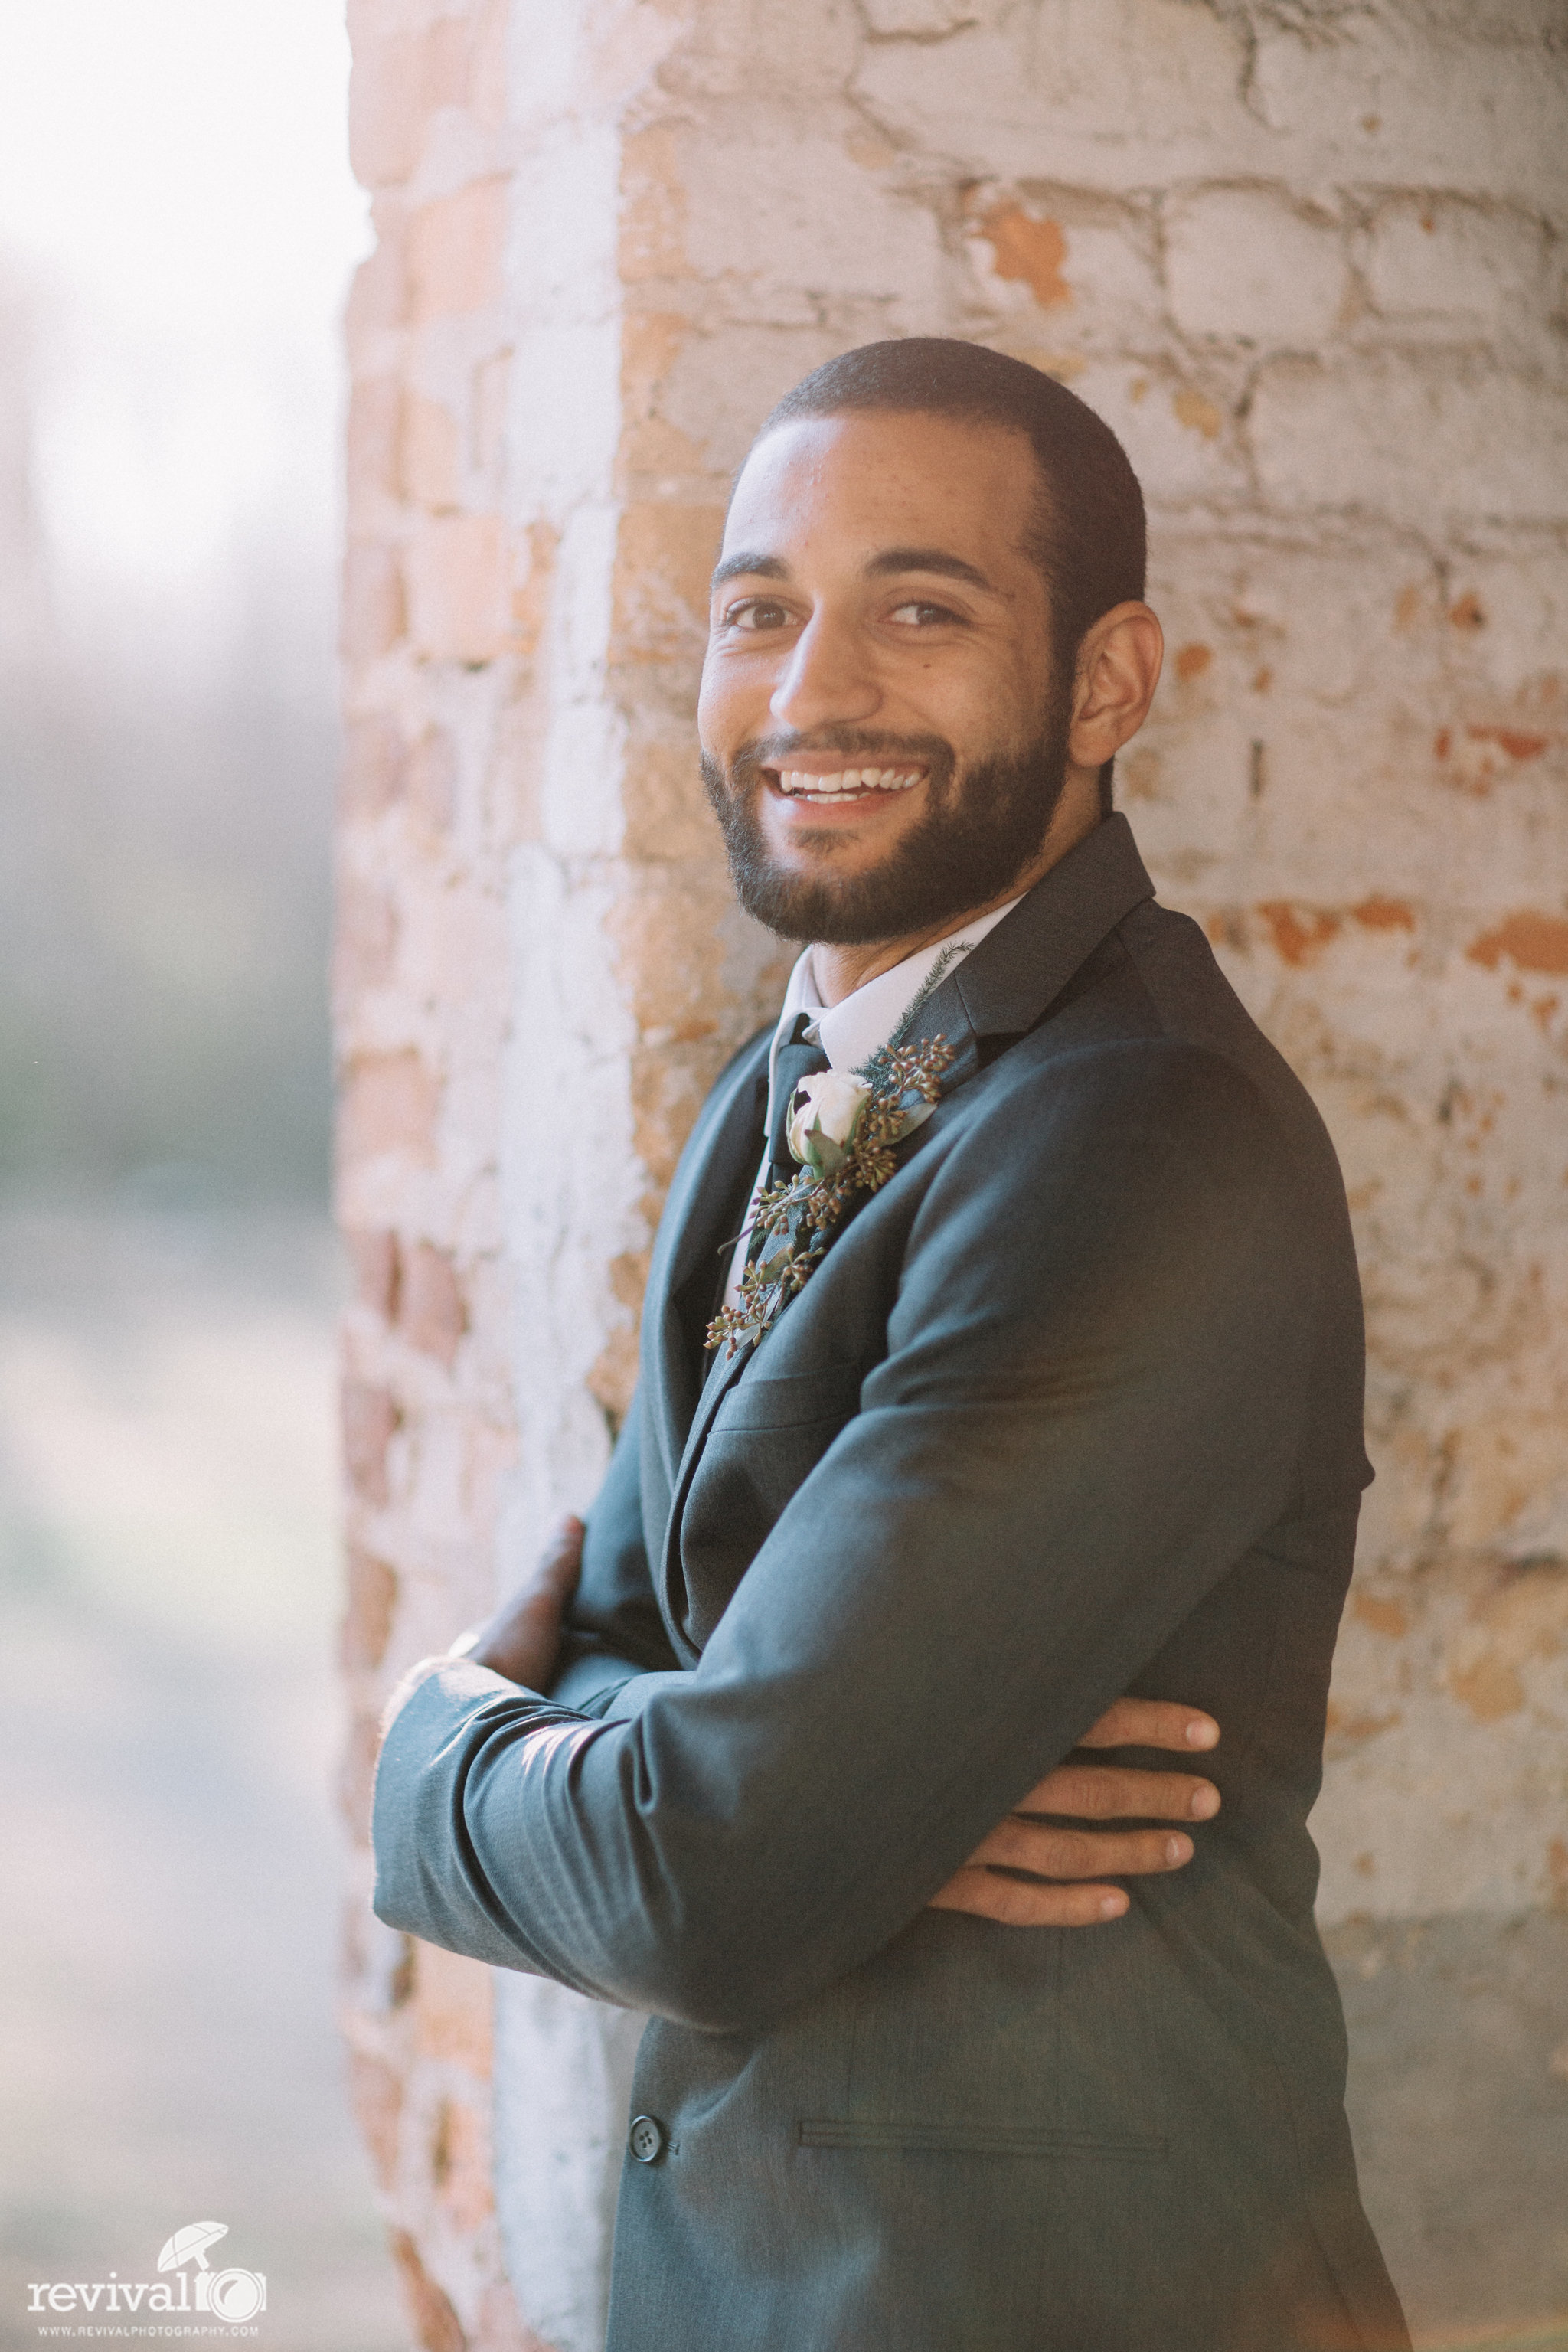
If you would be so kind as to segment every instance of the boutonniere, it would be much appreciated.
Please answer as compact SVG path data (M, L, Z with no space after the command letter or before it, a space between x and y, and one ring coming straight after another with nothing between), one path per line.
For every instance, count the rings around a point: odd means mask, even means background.
M941 1095L942 1075L954 1057L954 1049L940 1035L916 1049L887 1049L872 1058L864 1074L826 1070L803 1080L787 1130L788 1146L800 1171L790 1182L771 1185L758 1197L751 1224L749 1253L736 1303L711 1320L706 1339L710 1349L760 1339L790 1299L801 1289L826 1252L834 1229L856 1194L875 1192L897 1170L897 1147L930 1116Z

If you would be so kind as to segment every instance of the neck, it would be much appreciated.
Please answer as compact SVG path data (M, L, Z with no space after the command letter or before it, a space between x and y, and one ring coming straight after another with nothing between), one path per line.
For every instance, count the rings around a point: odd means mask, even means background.
M984 902L952 914L922 929L881 941L847 944L816 942L812 945L813 972L823 1003L829 1009L882 973L1026 893L1100 823L1098 772L1072 767L1038 853L1004 888Z

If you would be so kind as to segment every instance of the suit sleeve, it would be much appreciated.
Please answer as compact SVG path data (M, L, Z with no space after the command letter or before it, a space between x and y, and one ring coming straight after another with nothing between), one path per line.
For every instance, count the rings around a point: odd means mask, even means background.
M1318 1309L1313 1216L1271 1118L1247 1080L1216 1055L1156 1038L1097 1049L1030 1074L952 1139L913 1219L883 1360L864 1381L860 1409L786 1504L693 1672L658 1676L620 1719L587 1723L469 1665L446 1666L421 1686L388 1735L374 1801L378 1912L429 1939L715 2031L758 2023L810 1997L867 1960L914 1917L1004 1813L1064 1755L1297 1493L1299 1433Z
M551 1695L556 1705L599 1716L628 1680L641 1674L671 1670L678 1666L655 1595L645 1541L640 1486L641 1410L639 1395L635 1393L602 1486L587 1514L581 1576L566 1621L561 1664Z

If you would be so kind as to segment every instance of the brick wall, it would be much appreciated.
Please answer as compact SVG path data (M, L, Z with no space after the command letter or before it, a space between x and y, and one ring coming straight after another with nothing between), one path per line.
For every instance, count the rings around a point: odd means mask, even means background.
M1544 2182L1568 2128L1568 2018L1553 2008L1568 1890L1564 1327L1568 933L1563 642L1568 614L1563 14L1532 1L804 0L785 11L733 0L354 0L353 161L374 196L378 245L353 295L339 1017L343 1075L341 1201L358 1283L344 1330L351 1593L344 1662L359 1717L345 1802L361 1839L372 1718L389 1677L482 1609L561 1508L588 1499L627 1392L646 1252L676 1150L711 1070L775 1001L785 957L732 910L696 775L690 724L710 558L731 471L772 399L829 352L881 334L947 331L997 344L1071 382L1121 433L1151 498L1154 583L1172 652L1152 724L1120 766L1121 793L1165 898L1205 920L1235 982L1323 1106L1351 1182L1371 1310L1373 1495L1336 1688L1322 1903L1351 1998L1367 2190L1417 2312L1434 2323L1543 2313L1568 2285ZM360 1884L351 1905L348 2019L363 2112L426 2345L526 2345L502 2274L501 2239L531 2319L563 2352L595 2341L627 2028L550 1987L500 1979L503 2072L492 2161L487 1975L374 1927Z

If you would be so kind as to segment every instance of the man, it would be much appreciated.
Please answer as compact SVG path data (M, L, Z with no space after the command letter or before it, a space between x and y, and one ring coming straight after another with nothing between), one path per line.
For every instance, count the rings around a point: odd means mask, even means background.
M434 1941L655 2012L639 2056L609 2325L614 2351L1316 2352L1408 2341L1358 2197L1343 2112L1343 2025L1310 1915L1317 1863L1304 1823L1318 1787L1329 1666L1363 1482L1360 1301L1339 1170L1308 1097L1240 1010L1194 925L1157 908L1124 820L1109 813L1110 765L1150 707L1162 645L1143 589L1142 501L1115 436L1079 401L1024 365L961 343L906 341L852 352L811 375L767 421L737 480L718 569L700 717L704 772L743 904L784 935L808 941L780 1022L721 1076L677 1173L650 1274L638 1398L590 1519L558 1680L559 1617L577 1568L572 1530L526 1593L450 1660L417 1668L386 1738L375 1801L380 1915ZM875 1169L826 1109L832 1087L902 1122ZM1197 1701L1224 1725L1210 1786L1170 1769ZM823 1225L807 1212L843 1169L862 1170ZM1143 1753L1090 1770L1085 1738ZM1146 1824L1062 1832L1062 1814ZM1212 1816L1198 1841L1150 1824Z

